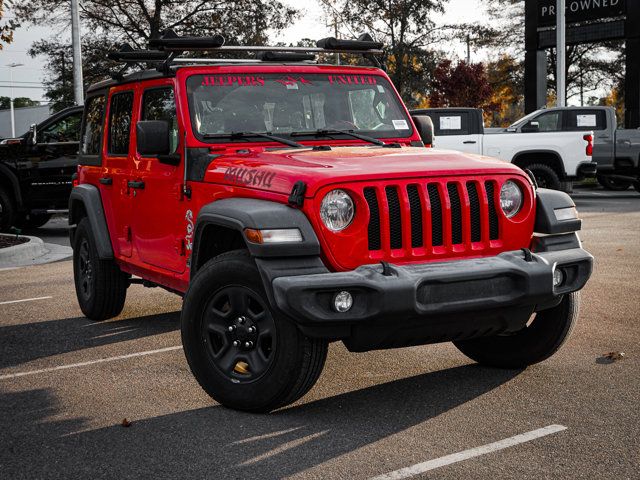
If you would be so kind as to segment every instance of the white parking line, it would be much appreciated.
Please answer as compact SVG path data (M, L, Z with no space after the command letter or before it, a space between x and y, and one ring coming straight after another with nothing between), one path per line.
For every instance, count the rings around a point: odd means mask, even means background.
M8 301L0 302L0 305L19 303L25 302L43 300L50 299L53 297L51 296L47 296L43 297L39 297L24 299Z
M62 365L43 369L20 372L0 376L0 380L10 379L20 377L45 373L67 369L86 366L100 363L109 362L131 358L149 355L182 349L182 346L172 346L154 350L144 351L123 355L98 359L89 361L72 364Z
M444 466L504 449L568 429L562 425L551 425L546 427L531 431L478 447L473 448L431 460L375 477L369 480L398 480L408 478Z

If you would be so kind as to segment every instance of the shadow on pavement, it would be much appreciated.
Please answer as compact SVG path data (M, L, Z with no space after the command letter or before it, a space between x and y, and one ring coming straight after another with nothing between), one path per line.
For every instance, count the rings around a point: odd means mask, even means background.
M84 349L97 347L169 332L179 329L180 311L133 318L100 322L93 322L83 317L53 320L35 323L0 326L0 369L12 367L38 359Z
M458 367L390 382L288 408L269 415L255 415L237 412L216 406L135 421L128 429L119 425L82 432L85 419L59 421L49 419L57 414L57 405L50 391L39 390L17 393L0 393L1 430L9 435L7 447L0 452L0 475L5 469L8 478L45 476L49 478L98 477L249 479L286 477L313 467L423 423L476 398L513 379L520 372L489 369L474 365ZM11 415L13 409L27 410L28 414Z

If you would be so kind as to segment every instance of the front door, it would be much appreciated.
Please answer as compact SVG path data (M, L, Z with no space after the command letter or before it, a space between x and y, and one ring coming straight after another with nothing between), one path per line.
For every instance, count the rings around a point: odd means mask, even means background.
M77 167L81 117L82 111L76 111L63 116L36 133L36 145L30 148L27 156L31 164L37 168L31 170L33 176L31 180L28 194L30 208L67 208L68 200L72 185L72 176L75 172Z
M135 224L133 230L134 244L140 258L144 263L167 270L179 273L185 272L187 253L185 242L186 229L189 222L186 217L188 207L182 195L184 157L177 166L161 163L157 158L141 156L136 150L135 157L135 167L132 172L132 179L138 186L135 190L135 196L133 200ZM181 155L176 107L173 87L169 79L164 85L151 87L143 90L137 120L159 120L169 122L170 134L171 153Z

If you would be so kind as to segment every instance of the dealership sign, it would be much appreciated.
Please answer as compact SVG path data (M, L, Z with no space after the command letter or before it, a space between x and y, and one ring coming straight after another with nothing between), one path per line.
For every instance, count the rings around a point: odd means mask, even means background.
M572 23L606 18L617 17L625 14L626 9L625 0L565 0L566 12L566 19L567 23ZM556 0L539 0L538 5L538 26L551 26L556 24Z

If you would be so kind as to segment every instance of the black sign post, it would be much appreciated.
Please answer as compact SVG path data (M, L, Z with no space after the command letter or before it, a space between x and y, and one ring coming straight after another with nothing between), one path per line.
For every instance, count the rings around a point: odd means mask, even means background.
M566 38L568 45L589 43L610 40L625 39L626 45L625 112L625 128L640 128L640 0L566 0L566 19L567 23ZM525 112L529 113L546 105L547 67L545 49L555 47L556 37L554 26L556 21L556 0L525 0Z

